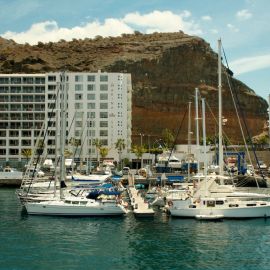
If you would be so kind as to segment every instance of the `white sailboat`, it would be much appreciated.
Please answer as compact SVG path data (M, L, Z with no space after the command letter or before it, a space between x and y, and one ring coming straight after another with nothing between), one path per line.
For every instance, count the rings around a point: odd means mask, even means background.
M266 217L270 216L270 202L259 200L255 200L257 195L255 196L250 195L238 194L239 197L233 195L231 197L227 195L221 196L222 193L218 193L219 196L213 197L211 191L212 184L216 185L214 177L207 177L207 165L205 159L204 166L204 179L197 184L198 185L193 194L188 191L182 194L184 195L168 202L168 208L172 216L183 217L190 217L200 219L209 219L232 218L249 218ZM223 164L222 127L221 118L222 120L221 105L221 39L218 43L219 47L219 58L218 56L219 64L219 118L219 162L220 176L223 176ZM204 148L204 153L206 156L205 106L204 99L202 99L203 128ZM232 195L233 191L227 193Z
M67 96L66 81L65 72L61 76L61 87L62 95L61 118L62 116L60 135L60 154L61 158L60 179L60 194L56 193L53 199L46 201L26 201L24 204L28 214L33 215L42 215L65 216L107 216L122 215L128 212L127 211L123 204L121 199L116 199L116 197L94 199L88 199L85 195L65 196L63 189L65 176L65 168L64 149L66 138L66 116Z

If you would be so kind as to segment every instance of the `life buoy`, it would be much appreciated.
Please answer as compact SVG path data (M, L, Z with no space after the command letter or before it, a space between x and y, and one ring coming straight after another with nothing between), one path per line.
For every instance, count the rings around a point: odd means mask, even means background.
M173 206L173 202L172 201L168 201L168 206Z

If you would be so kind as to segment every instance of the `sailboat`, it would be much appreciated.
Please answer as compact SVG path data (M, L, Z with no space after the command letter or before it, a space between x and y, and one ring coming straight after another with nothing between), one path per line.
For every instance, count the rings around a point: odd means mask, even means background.
M122 215L127 213L125 206L124 206L120 197L112 195L108 197L102 197L95 199L90 199L85 195L81 193L74 194L70 193L67 197L63 190L64 190L65 185L64 181L65 177L65 166L64 151L66 139L66 121L67 99L66 78L65 73L61 73L61 88L62 96L61 117L62 117L60 133L60 155L61 159L60 174L60 195L56 191L53 199L46 201L26 201L24 205L26 209L28 214L33 215L42 215L65 216L109 216Z
M249 218L266 217L270 216L270 202L259 200L255 200L256 196L251 199L247 197L239 195L240 198L227 196L213 197L211 193L210 189L215 181L215 177L207 177L207 168L206 159L204 159L204 179L197 184L197 188L191 193L190 191L184 192L181 197L168 202L168 209L172 216L183 217L190 217L200 219L206 219L237 218ZM223 176L223 162L222 129L221 88L221 40L218 41L219 53L218 61L219 79L219 164L220 176ZM202 99L203 130L204 155L206 156L206 146L205 113L205 106L204 99Z

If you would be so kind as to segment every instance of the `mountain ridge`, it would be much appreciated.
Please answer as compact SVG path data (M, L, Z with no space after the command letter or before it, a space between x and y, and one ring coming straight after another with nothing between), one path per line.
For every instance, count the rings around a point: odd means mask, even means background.
M160 137L163 129L169 128L175 135L187 107L188 102L194 101L194 89L199 87L201 95L205 97L207 102L212 109L214 115L217 115L218 98L217 89L217 55L211 48L209 44L201 38L194 36L190 36L182 32L172 33L163 33L143 34L136 32L132 34L124 34L120 37L104 37L98 36L93 39L75 40L44 43L40 42L36 45L22 44L0 38L0 73L40 73L64 70L79 72L96 72L100 70L110 72L131 72L133 89L132 99L132 126L133 142L138 143L140 139L139 134L144 134L150 137L151 142ZM227 73L235 90L238 94L241 107L245 114L250 133L254 136L262 132L266 117L268 104L264 99L256 95L255 91ZM224 128L234 144L242 140L236 117L233 113L234 108L226 75L223 75L223 107L224 117L229 120ZM217 129L216 124L211 118L212 113L207 111L207 133L213 137ZM187 119L184 119L180 134L177 139L177 143L187 143Z

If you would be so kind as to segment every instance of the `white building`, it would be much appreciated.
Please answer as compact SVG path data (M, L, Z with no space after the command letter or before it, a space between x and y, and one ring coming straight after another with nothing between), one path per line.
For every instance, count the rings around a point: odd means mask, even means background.
M66 72L66 87L68 95L67 131L69 141L76 140L82 142L76 151L76 157L85 160L91 153L92 158L97 158L96 148L93 144L94 139L100 140L103 146L109 149L108 158L118 160L118 154L115 148L115 144L118 139L124 139L126 146L122 156L123 157L127 156L127 149L131 149L131 97L132 91L130 74L116 73L104 73L100 71L96 73L80 73ZM60 80L60 73L48 73L46 74L0 74L0 163L26 160L22 152L26 149L33 149L44 121L46 131L45 140L46 158L55 158L55 145L56 131L55 122L56 118L55 101L55 97L59 90ZM74 146L67 145L70 151L75 151Z

